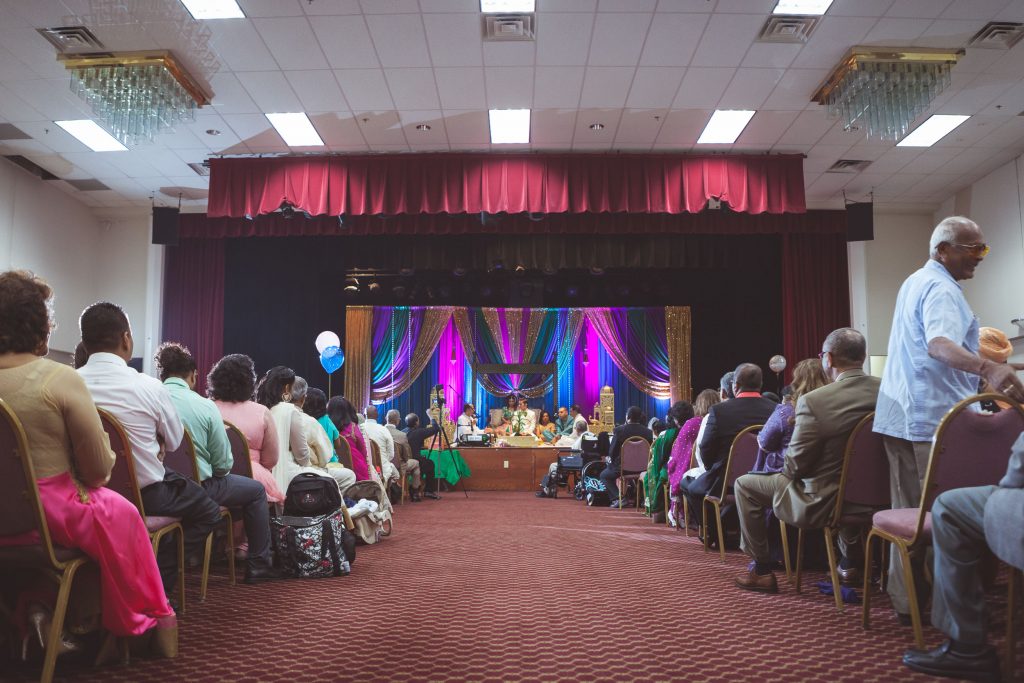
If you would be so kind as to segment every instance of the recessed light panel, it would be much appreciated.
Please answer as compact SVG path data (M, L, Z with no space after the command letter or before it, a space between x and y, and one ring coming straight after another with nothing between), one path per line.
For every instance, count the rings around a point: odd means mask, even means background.
M530 143L530 122L531 110L525 109L496 110L492 109L489 113L491 143L499 144Z
M92 120L77 120L55 121L56 124L91 149L98 152L121 151L128 151L125 146Z
M289 147L320 146L325 145L305 113L299 112L297 113L269 113L265 115Z
M960 125L970 117L965 115L933 115L896 144L900 147L930 147Z
M777 4L773 11L773 14L804 15L824 15L834 0L778 0Z
M531 13L535 11L535 0L480 0L481 13Z
M731 144L736 140L755 113L753 110L716 110L702 132L697 142L699 144Z
M195 20L238 18L245 18L245 15L235 0L180 0Z

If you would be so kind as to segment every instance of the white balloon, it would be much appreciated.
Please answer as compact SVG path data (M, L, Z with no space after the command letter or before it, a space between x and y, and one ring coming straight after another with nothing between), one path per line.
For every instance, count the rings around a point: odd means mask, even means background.
M317 337L315 341L315 346L318 353L322 353L328 346L336 346L340 347L340 339L336 333L329 331L322 331Z
M787 365L787 361L783 355L774 355L769 362L769 368L774 372L779 373L786 369Z

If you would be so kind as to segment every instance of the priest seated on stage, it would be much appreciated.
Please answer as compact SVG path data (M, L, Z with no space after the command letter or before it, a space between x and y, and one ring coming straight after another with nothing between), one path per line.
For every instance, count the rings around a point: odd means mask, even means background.
M455 440L457 441L464 435L483 434L485 430L478 427L478 420L474 404L465 402L462 414L457 419L455 431Z

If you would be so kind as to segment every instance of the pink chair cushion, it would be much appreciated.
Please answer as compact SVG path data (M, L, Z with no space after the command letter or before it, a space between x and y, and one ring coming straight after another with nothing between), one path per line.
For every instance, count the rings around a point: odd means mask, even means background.
M146 516L145 521L148 532L155 532L163 528L172 524L178 523L182 520L179 518L159 516Z
M882 510L874 514L872 521L874 527L889 534L909 541L914 536L919 512L919 508L905 508L901 509ZM931 538L931 513L926 513L922 530L922 538Z

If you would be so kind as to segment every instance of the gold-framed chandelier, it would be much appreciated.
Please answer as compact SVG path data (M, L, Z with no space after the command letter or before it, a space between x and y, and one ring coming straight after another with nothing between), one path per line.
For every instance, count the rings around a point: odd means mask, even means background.
M810 100L827 107L829 116L840 120L846 130L863 129L867 137L885 140L899 140L909 132L914 121L950 83L951 69L966 52L962 49L896 48L861 47L852 47Z
M194 120L196 108L210 104L210 97L173 56L169 50L77 55L58 55L58 59L71 73L71 90L88 103L93 112L111 134L125 145L152 142L157 134L180 123Z

